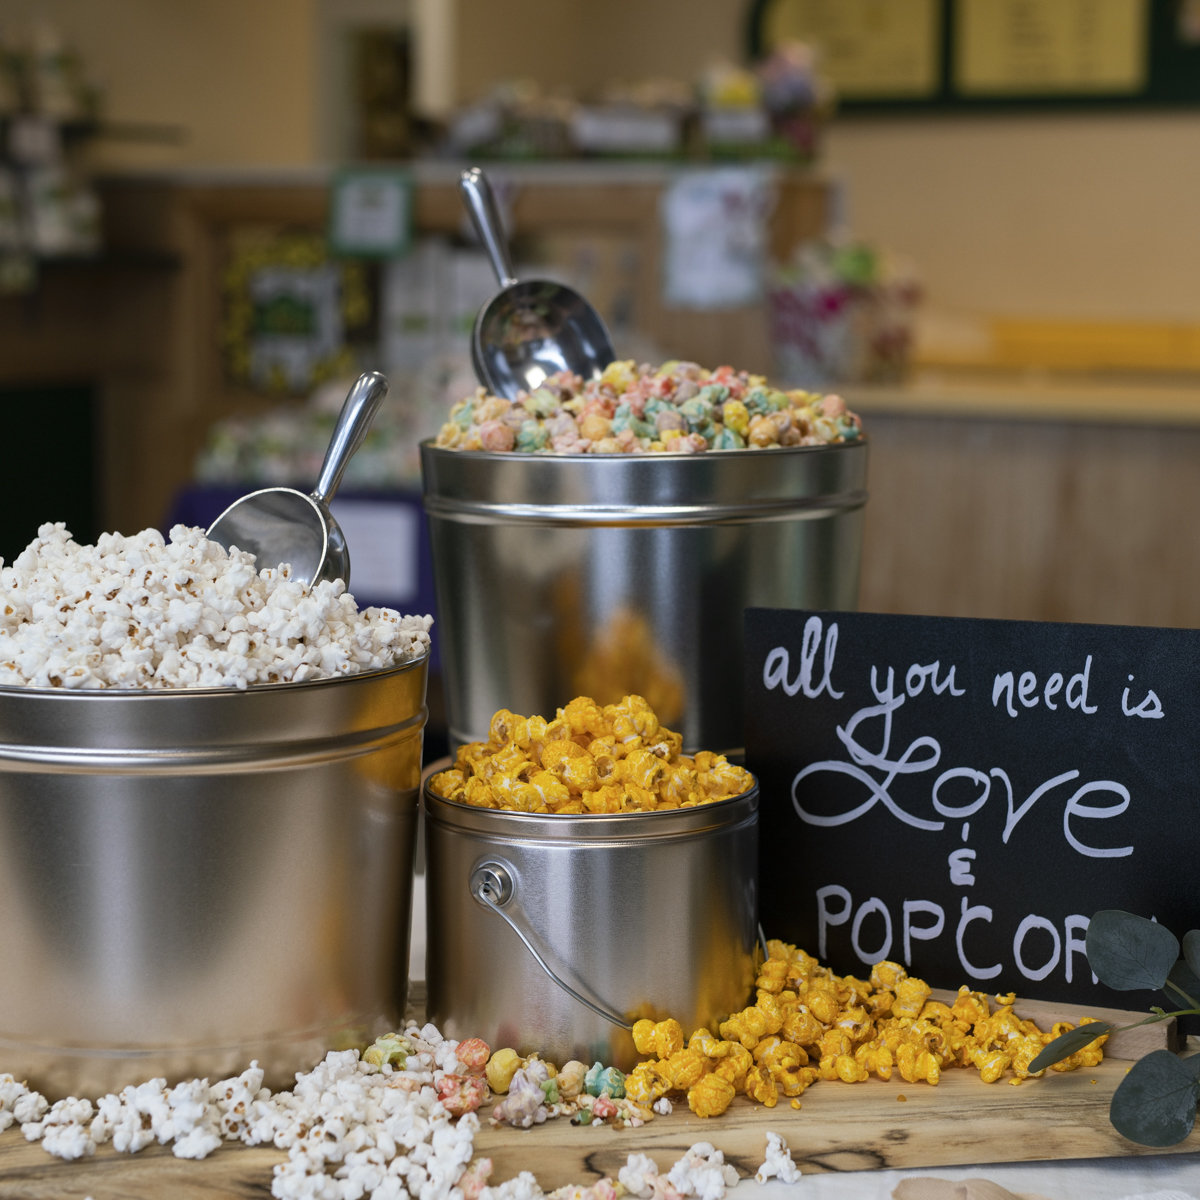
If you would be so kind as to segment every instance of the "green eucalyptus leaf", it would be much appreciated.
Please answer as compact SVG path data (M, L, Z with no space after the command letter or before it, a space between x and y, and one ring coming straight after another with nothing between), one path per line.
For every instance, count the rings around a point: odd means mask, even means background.
M1200 930L1191 930L1183 938L1183 951L1184 957L1192 972L1194 977L1200 977Z
M1174 965L1168 977L1168 982L1173 984L1194 1000L1200 1003L1200 980L1185 959L1180 959ZM1182 997L1167 987L1166 992L1172 1003L1172 1008L1178 1009L1184 1002Z
M1064 1033L1047 1045L1029 1065L1030 1072L1040 1071L1076 1053L1096 1038L1110 1032L1113 1026L1105 1022L1097 1021Z
M1187 1137L1194 1125L1200 1088L1196 1070L1167 1050L1158 1050L1136 1062L1115 1092L1110 1108L1110 1120L1119 1133L1138 1144L1155 1147L1174 1146Z
M1179 942L1170 931L1155 922L1120 910L1103 910L1092 916L1086 935L1086 952L1091 969L1105 985L1118 990L1161 989L1179 956Z

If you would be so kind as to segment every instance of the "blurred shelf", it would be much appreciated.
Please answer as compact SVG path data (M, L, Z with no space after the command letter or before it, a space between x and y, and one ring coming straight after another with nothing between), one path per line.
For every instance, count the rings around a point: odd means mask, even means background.
M91 255L36 256L39 270L43 271L64 270L108 270L127 271L131 270L178 271L183 265L183 259L181 255L167 251L141 250L113 250Z
M114 182L138 181L194 187L325 187L342 167L412 170L418 185L456 185L462 171L471 165L483 165L494 179L519 185L577 186L608 185L659 185L686 171L734 166L757 166L774 177L825 179L824 173L812 168L783 164L776 160L712 161L625 159L570 159L535 161L464 159L422 159L398 161L371 161L349 164L218 166L129 169L106 176Z

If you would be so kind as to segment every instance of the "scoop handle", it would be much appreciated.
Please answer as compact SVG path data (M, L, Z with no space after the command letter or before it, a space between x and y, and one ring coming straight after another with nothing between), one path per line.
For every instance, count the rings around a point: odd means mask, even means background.
M481 168L475 167L463 172L460 179L460 193L482 243L488 255L500 286L506 288L517 282L509 249L504 232L493 190L487 177Z
M349 461L361 445L380 406L388 391L388 382L380 372L366 372L359 377L352 387L343 405L323 461L317 485L312 494L313 498L327 505L336 494Z

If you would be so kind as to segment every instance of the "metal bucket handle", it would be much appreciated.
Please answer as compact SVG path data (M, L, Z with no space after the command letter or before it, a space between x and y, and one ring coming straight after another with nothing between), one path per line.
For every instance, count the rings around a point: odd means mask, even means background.
M470 889L475 899L503 919L516 934L544 972L557 986L577 1001L610 1023L626 1030L632 1030L632 1024L614 1011L583 996L556 974L536 948L527 934L504 909L516 893L512 869L505 863L490 861L479 865L471 876Z

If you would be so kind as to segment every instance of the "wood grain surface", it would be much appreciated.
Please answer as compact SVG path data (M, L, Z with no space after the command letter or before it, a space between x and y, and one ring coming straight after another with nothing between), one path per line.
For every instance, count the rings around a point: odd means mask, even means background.
M494 1160L493 1183L530 1169L545 1189L615 1174L631 1151L647 1153L666 1170L696 1141L711 1141L743 1175L753 1174L762 1160L767 1130L783 1134L803 1172L815 1173L1200 1151L1200 1128L1180 1145L1164 1152L1137 1146L1118 1135L1107 1120L1110 1098L1129 1068L1127 1059L1108 1058L1096 1069L1048 1074L1015 1087L1005 1080L988 1086L971 1070L948 1070L937 1087L874 1079L854 1085L819 1082L804 1093L797 1111L786 1100L769 1110L742 1097L719 1119L700 1120L683 1105L640 1128L574 1127L561 1118L527 1131L484 1124L475 1142L476 1154ZM286 1158L278 1149L227 1145L202 1162L180 1161L162 1146L131 1156L118 1154L107 1144L93 1158L69 1164L53 1158L12 1129L0 1136L0 1200L147 1200L165 1196L186 1200L269 1196L273 1166Z
M575 1127L560 1119L526 1131L485 1124L474 1142L477 1155L493 1158L493 1183L530 1169L545 1189L615 1174L631 1151L645 1152L666 1170L696 1141L711 1141L743 1175L752 1174L761 1163L768 1129L783 1134L803 1172L832 1172L1159 1153L1126 1141L1108 1124L1108 1102L1129 1066L1124 1060L1106 1060L1096 1069L1049 1075L1014 1087L1006 1082L984 1085L974 1071L948 1071L936 1088L875 1079L856 1085L817 1083L804 1094L798 1111L786 1101L769 1110L740 1097L722 1118L701 1121L683 1105L639 1129ZM274 1164L286 1157L278 1150L227 1145L202 1162L180 1161L160 1146L131 1157L102 1146L92 1160L63 1164L12 1130L0 1136L0 1199L5 1200L55 1200L90 1196L97 1200L140 1200L166 1196L187 1200L268 1196ZM1171 1152L1200 1151L1199 1131Z

